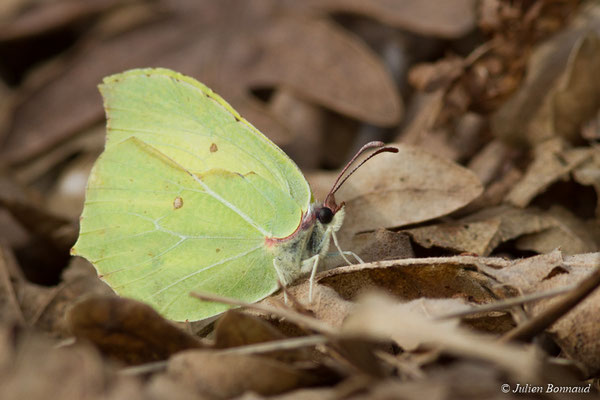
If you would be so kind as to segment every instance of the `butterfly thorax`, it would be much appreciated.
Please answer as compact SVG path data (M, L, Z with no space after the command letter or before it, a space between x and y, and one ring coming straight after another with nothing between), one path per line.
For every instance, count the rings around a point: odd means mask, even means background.
M319 204L312 204L308 212L304 217L298 229L291 235L285 239L276 241L270 240L272 244L270 247L274 254L274 259L273 263L283 285L288 285L309 272L313 262L306 263L304 262L317 255L321 257L325 256L328 250L332 233L338 231L342 225L345 213L343 208L339 209L328 223L323 223L317 218L317 214L322 206Z

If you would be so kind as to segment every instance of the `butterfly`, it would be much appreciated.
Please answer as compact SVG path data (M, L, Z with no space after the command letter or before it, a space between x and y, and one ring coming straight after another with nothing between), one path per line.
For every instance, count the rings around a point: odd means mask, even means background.
M225 311L231 306L213 302L202 302L189 296L192 291L213 293L249 302L260 300L310 272L311 283L320 260L327 255L331 237L342 257L351 253L340 251L335 232L341 228L344 216L344 206L335 202L334 193L351 173L341 179L351 163L342 171L323 203L313 202L310 187L296 164L278 147L243 118L224 100L199 81L170 70L157 68L132 70L105 78L99 88L104 99L107 122L107 137L104 151L95 163L89 177L78 239L71 254L85 257L95 266L101 279L120 295L140 300L151 305L165 317L176 321L201 320ZM398 151L379 142L370 142L353 159L368 149L378 148L373 154Z

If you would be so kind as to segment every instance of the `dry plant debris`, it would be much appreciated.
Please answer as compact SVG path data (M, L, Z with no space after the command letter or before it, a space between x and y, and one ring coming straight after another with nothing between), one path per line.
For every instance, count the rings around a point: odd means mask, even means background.
M598 395L600 372L600 237L600 96L600 6L597 1L555 0L372 0L249 1L117 0L3 0L0 5L0 399L6 399L163 399L377 399L590 398ZM346 220L339 237L341 246L358 254L365 263L350 265L333 256L315 278L312 303L308 301L310 285L304 278L260 303L233 309L209 321L176 324L163 318L147 305L114 295L85 260L68 256L76 237L86 178L104 143L103 109L96 87L103 77L133 67L160 67L178 70L209 85L293 157L306 174L317 199L323 199L340 167L355 150L371 139L392 142L400 154L385 154L367 163L337 192L337 200L346 202Z

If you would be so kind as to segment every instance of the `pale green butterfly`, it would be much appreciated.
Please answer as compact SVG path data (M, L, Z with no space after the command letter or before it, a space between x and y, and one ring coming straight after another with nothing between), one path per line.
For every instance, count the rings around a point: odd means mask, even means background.
M225 311L231 306L210 302L202 302L189 296L191 291L210 292L248 302L255 302L275 292L280 284L285 285L312 271L311 284L320 259L327 254L331 236L340 252L335 233L340 229L344 215L343 203L336 205L334 193L345 180L338 179L323 204L311 203L311 190L300 170L286 154L244 119L223 99L198 81L167 69L136 69L105 78L100 88L107 117L107 138L104 152L95 163L88 181L79 237L71 253L85 257L94 265L102 279L120 295L138 299L151 305L167 318L178 321L203 319ZM368 148L379 147L377 152L398 150L374 141L364 146L360 153Z

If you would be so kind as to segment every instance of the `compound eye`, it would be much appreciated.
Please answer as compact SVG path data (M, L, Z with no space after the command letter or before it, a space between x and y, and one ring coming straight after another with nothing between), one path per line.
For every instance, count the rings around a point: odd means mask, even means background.
M323 224L327 224L331 222L333 218L334 214L332 210L327 207L323 207L318 210L317 215L317 219Z

